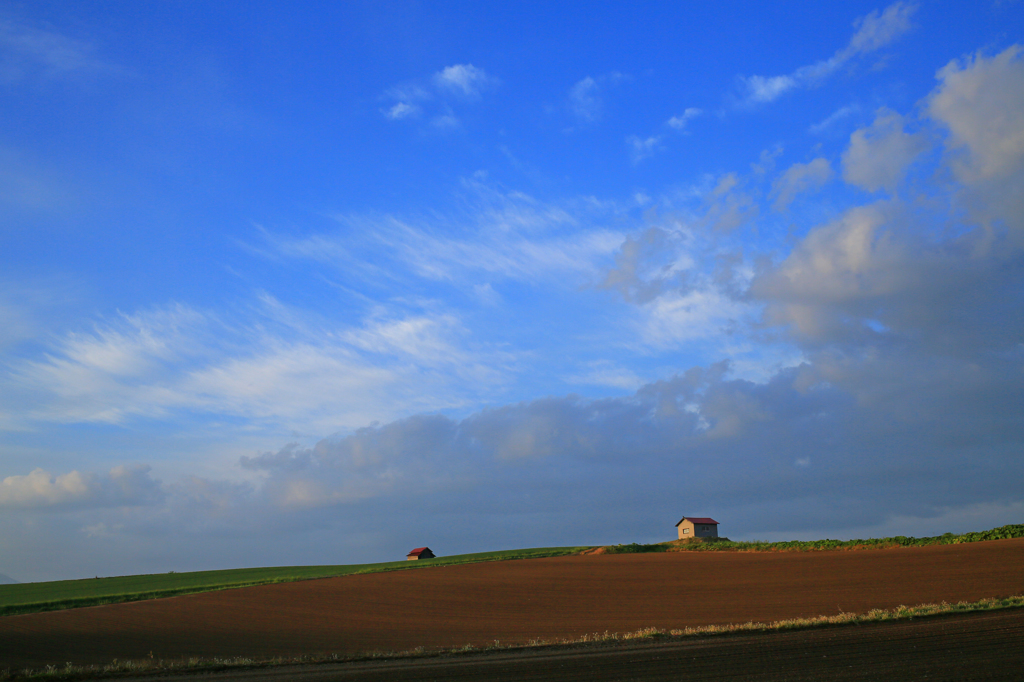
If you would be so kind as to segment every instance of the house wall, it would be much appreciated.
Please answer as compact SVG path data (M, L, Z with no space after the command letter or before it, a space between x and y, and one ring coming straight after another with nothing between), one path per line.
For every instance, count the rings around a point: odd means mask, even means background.
M685 520L677 526L679 539L685 539L693 537L718 537L717 525L711 524L706 525L702 524L695 525L694 523L688 520Z

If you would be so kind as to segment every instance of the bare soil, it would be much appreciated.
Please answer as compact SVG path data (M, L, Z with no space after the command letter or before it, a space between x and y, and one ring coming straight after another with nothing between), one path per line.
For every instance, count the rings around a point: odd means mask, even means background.
M271 585L140 602L0 618L0 667L109 663L113 659L208 657L264 657L438 648L570 638L596 633L776 620L944 601L976 600L1024 593L1024 538L966 544L857 551L770 553L710 552L575 556L441 567Z
M213 682L326 682L331 681L362 682L458 680L464 682L637 680L648 682L757 680L761 682L915 680L1001 680L1019 682L1024 665L1024 608L835 628L616 645L562 647L427 658L295 666L185 674L171 679ZM144 677L123 682L144 682Z

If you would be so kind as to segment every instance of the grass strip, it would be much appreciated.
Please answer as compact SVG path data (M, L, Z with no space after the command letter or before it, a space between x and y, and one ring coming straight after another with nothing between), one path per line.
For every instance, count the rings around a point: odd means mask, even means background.
M862 614L843 612L838 615L725 625L713 625L667 630L652 627L624 633L595 633L576 638L549 640L536 639L520 644L502 644L497 641L492 645L477 647L470 645L455 648L430 650L421 647L403 652L373 652L355 655L337 654L264 659L253 657L215 658L189 658L174 660L153 659L114 661L107 665L76 666L69 663L63 666L50 665L42 669L0 670L0 682L20 680L71 680L112 678L134 675L159 676L233 669L264 668L288 665L310 665L418 658L435 658L461 655L546 648L589 646L648 640L667 641L703 637L811 629L880 622L898 621L982 611L1024 608L1024 594L1001 598L987 598L975 602L933 603L910 606L901 605L893 609L874 609Z
M128 602L261 585L351 575L458 565L473 563L559 556L577 554L591 547L558 547L511 550L457 555L426 560L331 566L256 568L114 577L8 585L0 585L0 616L4 616Z
M605 548L605 553L613 554L690 551L806 551L879 549L886 548L969 543L983 541L1024 537L1024 524L1012 524L984 531L956 534L948 533L938 536L918 538L905 536L898 536L874 539L794 541L768 542L756 541L732 541L727 538L694 538L661 543L612 545Z

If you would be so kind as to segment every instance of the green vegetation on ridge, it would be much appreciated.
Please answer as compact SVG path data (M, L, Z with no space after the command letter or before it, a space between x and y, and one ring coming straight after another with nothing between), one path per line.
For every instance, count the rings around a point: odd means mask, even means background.
M112 577L5 585L0 585L0 616L135 601L267 584L359 574L454 565L470 563L559 556L578 553L590 547L559 547L526 549L465 554L417 561L399 561L371 564L324 566L270 567Z
M901 536L873 539L794 541L766 542L758 541L732 541L727 538L693 538L688 540L649 544L633 544L608 546L605 552L613 554L687 551L813 551L847 549L856 549L955 544L1024 537L1024 524L1012 524L984 531L966 533L957 535L950 533L938 536L920 538Z

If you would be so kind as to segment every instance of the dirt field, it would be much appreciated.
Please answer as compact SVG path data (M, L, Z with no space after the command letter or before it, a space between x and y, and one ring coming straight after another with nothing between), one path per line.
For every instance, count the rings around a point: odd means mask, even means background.
M409 649L573 637L598 632L774 620L931 602L970 600L1024 593L1024 539L955 545L846 552L778 553L690 553L586 556L500 562L336 578L256 587L142 602L0 618L0 667L16 668L54 663L106 663L116 658L211 656L291 656L306 653Z
M650 682L755 680L759 682L917 680L962 682L972 680L1019 682L1024 664L1024 609L825 629L618 645L534 649L430 658L296 666L187 674L171 678L180 682L387 682L398 679L408 682L449 681L471 682L536 681L582 682L642 680ZM128 679L123 682L146 682L146 678Z

